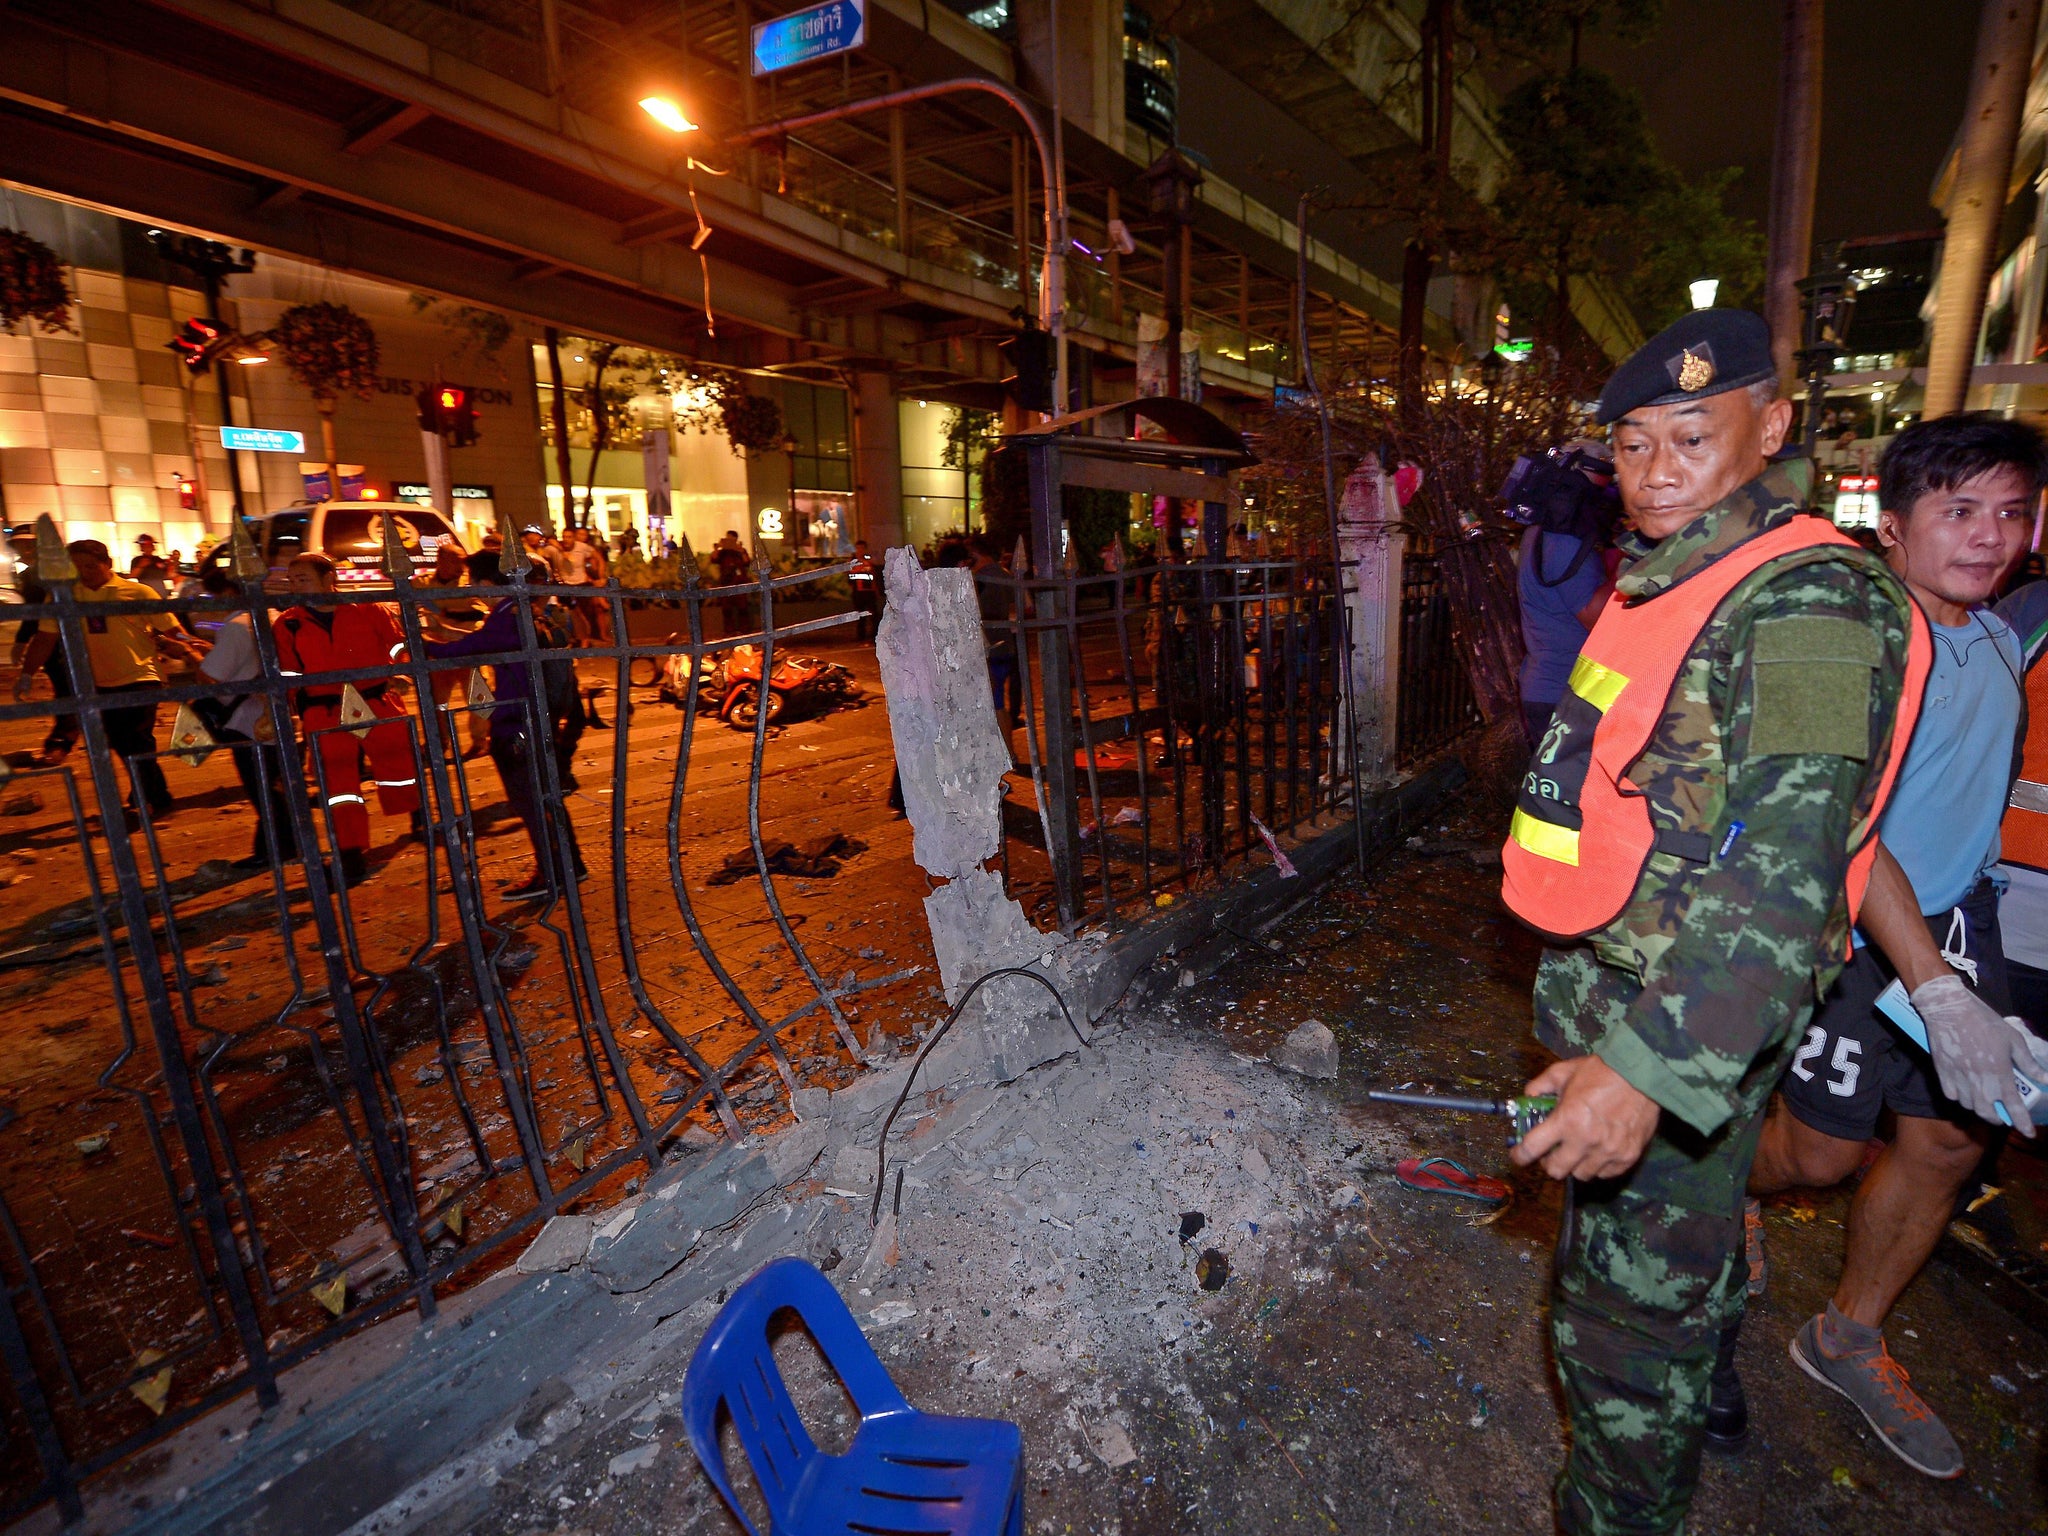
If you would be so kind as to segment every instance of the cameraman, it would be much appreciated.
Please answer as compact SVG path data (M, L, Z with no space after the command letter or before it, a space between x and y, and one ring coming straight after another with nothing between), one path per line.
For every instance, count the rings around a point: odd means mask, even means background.
M1511 515L1526 517L1530 524L1521 545L1518 566L1518 596L1526 654L1519 680L1524 725L1532 746L1543 736L1593 624L1613 589L1607 558L1613 498L1611 464L1605 446L1582 439L1529 461L1538 473L1523 481L1521 464L1506 493L1513 504L1520 489L1530 500L1511 506Z

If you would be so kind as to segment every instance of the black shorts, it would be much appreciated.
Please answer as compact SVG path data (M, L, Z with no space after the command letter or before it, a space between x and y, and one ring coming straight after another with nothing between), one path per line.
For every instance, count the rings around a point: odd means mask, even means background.
M1930 1056L1887 1022L1872 1006L1897 973L1875 949L1865 946L1848 964L1813 1018L1779 1089L1790 1112L1813 1130L1845 1140L1865 1141L1875 1133L1882 1109L1899 1115L1967 1123L1976 1119L1943 1093ZM2008 976L1998 928L1996 889L1985 879L1962 900L1964 954L1978 963L1978 978L1972 989L2002 1014L2011 1012ZM1952 931L1953 912L1926 918L1937 945L1945 945Z

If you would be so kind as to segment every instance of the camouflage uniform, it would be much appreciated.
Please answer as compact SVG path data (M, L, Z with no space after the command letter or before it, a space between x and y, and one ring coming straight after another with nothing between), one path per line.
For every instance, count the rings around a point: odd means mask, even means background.
M1676 847L1688 834L1702 861L1653 852L1634 896L1615 923L1583 943L1547 950L1534 988L1538 1037L1559 1056L1597 1054L1666 1112L1640 1163L1622 1178L1568 1187L1551 1310L1555 1353L1574 1436L1557 1497L1566 1531L1658 1534L1679 1529L1697 1480L1708 1388L1722 1327L1743 1305L1740 1204L1767 1102L1810 1011L1841 968L1849 927L1844 890L1850 837L1872 804L1901 688L1909 638L1910 598L1877 560L1835 547L1767 564L1726 598L1687 654L1662 722L1631 773ZM1797 513L1805 498L1806 464L1779 465L1659 544L1635 541L1617 587L1625 598L1664 591ZM1744 827L1723 854L1730 826Z

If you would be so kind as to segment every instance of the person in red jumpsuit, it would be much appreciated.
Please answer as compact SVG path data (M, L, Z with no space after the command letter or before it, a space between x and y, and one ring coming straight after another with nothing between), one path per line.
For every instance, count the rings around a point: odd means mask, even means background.
M344 685L335 682L300 688L295 697L302 731L319 755L342 883L353 886L368 877L369 818L363 793L364 757L375 779L380 806L387 813L412 813L415 831L419 830L421 801L416 761L405 706L380 679L353 685L368 706L382 720L362 737L340 729ZM288 676L388 666L406 650L403 634L387 607L375 604L338 604L321 600L338 589L337 567L325 554L309 552L295 556L288 569L290 590L302 600L272 620L281 670Z

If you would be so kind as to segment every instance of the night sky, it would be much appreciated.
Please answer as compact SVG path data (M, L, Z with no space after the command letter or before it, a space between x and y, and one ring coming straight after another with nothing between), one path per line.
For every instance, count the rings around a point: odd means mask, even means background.
M1927 195L1961 118L1979 8L1970 0L1827 0L1823 134L1814 236L1820 240L1931 229L1939 224ZM1736 165L1744 171L1729 197L1732 211L1766 225L1776 97L1781 4L1777 0L1664 0L1664 20L1657 37L1636 50L1589 42L1587 60L1641 89L1665 155L1689 174Z

